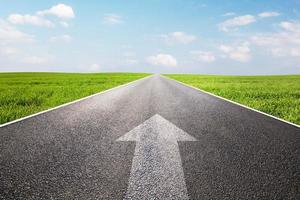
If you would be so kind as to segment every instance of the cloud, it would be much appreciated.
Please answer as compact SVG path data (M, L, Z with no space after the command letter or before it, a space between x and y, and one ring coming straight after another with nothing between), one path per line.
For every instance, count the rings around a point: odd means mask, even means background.
M88 71L95 72L100 71L101 68L99 64L94 64L90 65L87 69Z
M256 17L252 15L241 15L243 16L238 16L227 20L219 24L218 25L219 30L226 32L227 32L238 29L237 28L237 27L244 26L251 24L257 21L257 17ZM258 17L262 18L275 17L280 15L280 13L276 12L263 12L259 14L258 13ZM226 13L222 16L231 16L236 14L234 13L229 12L231 13Z
M300 55L300 47L298 48L275 48L277 47L271 49L271 51L272 55L276 57L288 57L286 56L293 57L299 57Z
M125 62L131 65L134 65L139 63L139 61L135 59L127 59Z
M48 59L44 57L34 56L28 56L30 57L25 57L22 61L23 63L30 64L44 64L48 62Z
M248 45L248 43L243 43L245 44L235 45L220 45L219 50L221 50L225 55L225 57L229 57L230 59L235 60L241 62L249 62L247 61L251 60L251 51Z
M176 58L171 55L167 54L158 54L154 56L150 56L145 60L150 64L156 66L162 66L171 67L175 67L177 66L177 62Z
M263 12L258 15L258 16L262 18L273 17L279 16L281 14L277 12Z
M136 59L136 53L133 51L131 51L130 52L130 48L128 49L129 48L124 48L128 50L129 50L129 51L126 51L121 54L125 57L125 63L129 64L130 65L135 65L139 63L139 60Z
M31 15L25 14L27 15L16 14L12 14L8 16L8 21L13 24L20 24L24 25L27 24L44 27L54 27L54 24L50 21L38 16Z
M137 54L135 52L131 51L125 51L127 52L123 52L123 56L126 57L133 57Z
M52 27L56 26L49 20L44 18L44 16L49 15L53 15L60 18L65 19L63 20L74 18L75 16L73 9L69 6L64 4L57 4L49 9L41 11L36 12L36 15L31 15L27 14L23 15L21 14L13 14L9 15L7 19L10 23L15 24L19 24L24 25L28 24L37 26L46 27ZM62 21L58 23L63 27L67 28L69 25L66 21Z
M195 56L195 59L201 62L211 63L215 61L216 59L213 53L212 52L204 51L191 51L190 53Z
M186 33L182 32L174 32L167 34L163 34L159 36L168 44L187 44L191 43L197 39L197 37L193 35L190 35Z
M229 19L219 24L218 25L218 26L221 31L228 32L231 30L234 30L236 27L245 26L255 22L256 20L255 16L251 15L242 15L244 16L240 16L233 18Z
M122 16L115 14L106 14L103 19L103 21L105 24L116 25L114 24L119 24L123 23Z
M236 13L232 12L228 12L222 15L223 17L227 17L236 15Z
M273 56L279 57L286 56L286 51L280 48L274 48L270 49L270 50Z
M252 43L258 46L264 47L265 49L269 50L272 55L278 57L288 56L293 57L297 57L300 55L298 54L300 47L300 23L298 22L283 21L279 25L279 26L282 30L280 32L272 33L257 34L257 35L251 37L250 40Z
M20 31L3 20L0 19L0 44L15 43L24 43L33 42L33 36Z
M279 26L282 28L287 31L296 33L300 33L300 23L295 22L283 21L285 22L281 22Z
M58 23L63 27L66 28L70 27L70 24L64 21L62 21Z
M13 56L19 53L20 52L19 49L11 47L0 47L0 54L6 56Z
M293 49L292 48L290 52L291 56L300 57L300 48L294 48Z
M269 45L279 45L283 43L285 43L285 38L281 37L283 36L279 34L263 34L259 35L256 35L251 37L251 41L255 44L260 46Z
M54 36L50 38L50 41L56 43L54 42L59 42L70 43L72 41L72 37L69 35L65 34L65 35L58 36Z
M74 11L73 11L72 7L64 4L58 4L54 6L53 6L49 9L37 12L37 15L42 16L49 15L53 15L60 18L65 19L71 19L75 17Z

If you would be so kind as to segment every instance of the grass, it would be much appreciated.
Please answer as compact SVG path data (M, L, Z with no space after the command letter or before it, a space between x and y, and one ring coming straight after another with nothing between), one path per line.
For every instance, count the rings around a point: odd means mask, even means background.
M300 75L265 76L228 76L206 75L178 75L174 74L172 75L165 75L171 78L215 94L256 109L261 111L286 120L300 125Z
M135 80L146 76L149 74L119 73L109 73L87 74L55 73L0 73L0 124L1 124L41 111L84 97Z

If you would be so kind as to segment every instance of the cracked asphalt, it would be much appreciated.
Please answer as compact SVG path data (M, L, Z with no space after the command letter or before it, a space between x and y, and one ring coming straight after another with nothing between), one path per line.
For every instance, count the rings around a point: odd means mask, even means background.
M156 114L158 114L198 140L192 143L178 142L187 190L190 199L300 199L300 128L288 124L212 96L158 75L154 75L125 86L49 112L0 128L0 199L123 199L126 193L136 144L135 142L116 142L117 139Z

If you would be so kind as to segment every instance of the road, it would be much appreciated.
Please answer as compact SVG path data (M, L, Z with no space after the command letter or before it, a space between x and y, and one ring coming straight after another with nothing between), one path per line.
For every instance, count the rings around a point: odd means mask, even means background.
M138 181L134 174L134 170L144 168L138 165L139 161L147 162L154 169L163 163L161 159L147 160L141 136L136 139L126 134L133 130L148 130L146 124L154 124L157 134L162 134L163 139L173 138L173 135L163 135L175 129L189 139L177 139L165 146L160 147L155 144L164 145L164 142L156 142L151 135L149 141L156 145L157 149L149 158L162 152L171 153L169 170L159 169L163 172L173 174L183 174L173 179L181 183L182 194L191 199L300 199L300 129L296 127L212 96L158 75L156 75L116 89L52 111L5 126L0 129L0 199L123 199L130 189L129 181ZM173 180L164 175L159 176L155 175L152 184L157 182L169 184ZM145 173L150 177L154 174ZM157 196L158 200L164 196Z

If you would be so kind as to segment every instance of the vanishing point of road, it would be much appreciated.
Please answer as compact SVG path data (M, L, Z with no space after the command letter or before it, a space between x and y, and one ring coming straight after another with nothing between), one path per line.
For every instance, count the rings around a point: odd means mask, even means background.
M4 126L0 128L0 199L169 199L300 199L300 128L223 100L161 76L154 75L129 84L66 106Z

